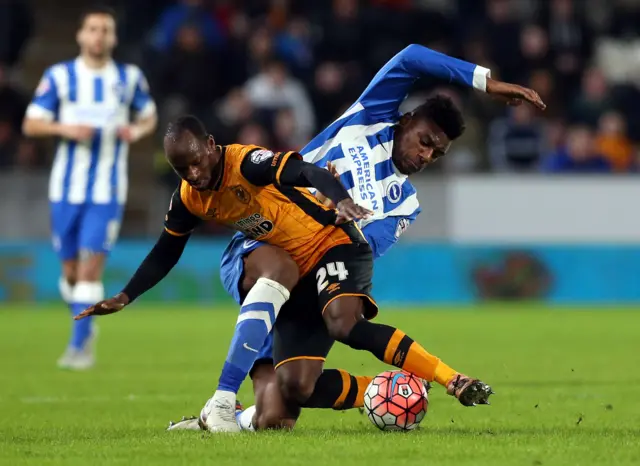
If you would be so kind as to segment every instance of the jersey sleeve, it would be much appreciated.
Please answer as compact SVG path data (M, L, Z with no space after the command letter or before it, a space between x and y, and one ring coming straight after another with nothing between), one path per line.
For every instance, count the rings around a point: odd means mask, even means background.
M416 80L422 77L433 77L449 83L455 83L485 91L487 78L490 77L490 70L486 68L455 58L446 55L416 44L411 44L396 55L380 69L358 100L356 104L360 104L374 116L383 119L395 117L402 102Z
M390 216L373 222L365 226L362 231L372 249L374 260L384 255L390 247L394 245L411 223L415 220L415 216Z
M164 227L167 232L174 236L183 236L188 235L203 221L189 211L182 199L180 185L175 191L172 196L169 208L165 218Z
M150 94L150 88L147 80L143 73L139 68L135 67L135 72L134 74L136 81L131 102L131 107L136 113L138 118L145 118L151 116L156 113L156 106Z
M54 75L53 71L50 67L42 77L38 86L35 91L32 99L26 111L26 118L42 119L48 121L54 121L57 117L60 102L57 84Z
M260 148L256 148L246 153L241 163L240 170L243 177L255 186L266 186L270 184L280 184L280 180L282 173L287 161L291 158L302 160L302 156L295 152L283 152L275 153L266 149Z

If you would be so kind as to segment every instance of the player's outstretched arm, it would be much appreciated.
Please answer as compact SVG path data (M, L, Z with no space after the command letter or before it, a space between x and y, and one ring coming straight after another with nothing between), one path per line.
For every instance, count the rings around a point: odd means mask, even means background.
M420 45L413 44L408 46L393 57L381 68L359 98L357 102L369 111L369 113L381 119L396 118L399 107L417 79L428 77L435 78L445 83L453 83L474 88L481 91L486 91L487 79L490 75L490 70L481 66L458 59L449 56Z
M153 248L141 264L124 289L113 297L91 306L75 317L75 321L86 317L96 315L108 315L119 311L132 302L138 297L156 285L167 275L180 259L190 235L176 236L164 230Z

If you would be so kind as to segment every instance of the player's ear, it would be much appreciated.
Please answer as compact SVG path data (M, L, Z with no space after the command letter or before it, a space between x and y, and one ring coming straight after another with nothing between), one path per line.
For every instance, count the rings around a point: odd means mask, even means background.
M407 126L410 121L411 121L413 117L413 113L406 113L402 115L398 123L401 127L403 127Z
M216 144L215 140L213 136L214 135L209 134L207 140L207 146L210 148L215 148Z

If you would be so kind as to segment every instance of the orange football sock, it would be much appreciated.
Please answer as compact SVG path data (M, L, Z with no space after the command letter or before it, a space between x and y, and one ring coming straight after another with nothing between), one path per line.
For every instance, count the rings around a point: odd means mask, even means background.
M314 391L311 396L303 406L309 408L331 408L337 410L345 410L355 408L359 408L364 406L364 394L367 387L374 377L360 376L354 376L343 370L339 369L326 369L317 380Z
M414 341L400 330L396 329L388 343L384 356L384 362L391 364L430 382L435 381L440 384L446 386L447 382L452 379L456 372L437 357L426 351L421 345Z

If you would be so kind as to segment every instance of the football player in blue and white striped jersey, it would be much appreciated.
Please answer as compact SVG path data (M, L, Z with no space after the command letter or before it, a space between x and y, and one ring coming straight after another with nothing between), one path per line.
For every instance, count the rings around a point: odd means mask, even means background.
M543 110L545 106L535 91L491 79L489 69L456 59L418 45L410 45L395 56L379 71L357 101L341 116L306 145L300 152L306 161L325 168L329 162L353 199L374 214L359 223L375 258L382 256L398 239L420 212L416 191L408 178L446 154L453 140L461 135L464 128L462 115L449 98L435 95L410 113L401 115L398 109L415 81L425 76L472 88L493 95L512 105L518 105L526 101ZM269 332L275 322L257 326L253 320L241 315L219 381L218 388L201 413L200 424L212 431L236 431L233 421L235 398L241 384L250 370L256 396L256 406L265 408L254 420L255 409L247 409L238 419L241 428L258 428L282 426L282 418L277 413L283 405L272 365L272 336ZM222 256L221 277L225 287L240 305L258 279L279 282L279 278L295 276L294 263L283 259L280 250L237 233ZM336 370L323 370L323 361L293 361L279 367L278 372L293 372L286 376L306 398L313 392L313 402L300 407L332 407L335 401L319 393L343 393L334 383L341 383L341 377ZM462 393L478 380L459 374L455 384L445 383L447 390L465 404ZM171 429L197 428L196 419L171 425ZM302 372L296 370L303 365L308 365Z
M157 125L156 109L145 78L138 66L115 62L111 56L117 41L115 14L109 8L97 7L83 12L77 34L81 54L73 60L56 64L46 70L27 110L22 131L30 137L58 137L58 142L49 185L53 244L62 262L62 274L59 284L61 294L75 316L104 295L102 276L105 259L118 235L128 190L127 170L129 145L152 133ZM91 319L74 322L72 335L65 354L58 362L61 368L86 369L94 364Z

